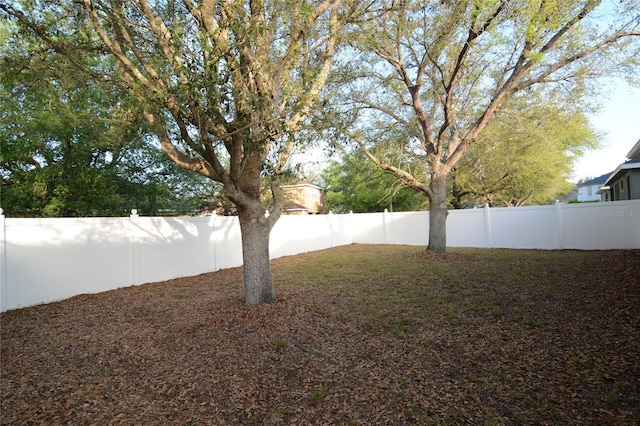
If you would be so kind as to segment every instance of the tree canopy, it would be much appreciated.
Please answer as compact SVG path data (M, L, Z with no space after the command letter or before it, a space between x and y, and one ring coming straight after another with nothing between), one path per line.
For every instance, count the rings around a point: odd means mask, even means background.
M322 185L327 189L325 208L336 213L347 213L351 211L358 213L379 212L387 209L391 211L407 211L424 210L426 206L426 199L414 189L407 186L400 180L392 174L381 170L370 161L366 157L360 150L343 153L339 160L331 160L321 174Z
M279 176L287 166L287 160L296 142L295 136L305 121L327 79L344 25L360 10L359 1L328 0L307 2L288 0L249 1L227 0L152 2L145 0L85 0L70 2L24 0L0 4L0 10L25 31L36 36L51 49L67 57L73 65L102 84L126 90L138 103L137 118L144 117L163 150L179 166L222 184L225 196L236 205L241 227L245 277L245 301L248 305L275 300L269 265L269 233L280 215L284 202L278 184ZM271 179L273 207L269 215L265 215L260 196L262 177ZM78 55L104 59L96 63L76 61Z
M477 142L470 146L452 170L450 186L449 204L456 208L463 208L470 205L517 206L528 204L547 204L568 193L574 186L569 182L574 163L585 151L598 145L597 135L590 125L583 111L584 103L576 104L572 98L555 99L531 92L513 99L497 112L494 118L479 136Z
M144 122L132 112L136 107L124 91L96 85L88 76L77 73L66 58L49 49L36 39L12 35L9 27L3 26L5 36L0 42L2 61L0 72L0 145L2 189L2 207L6 214L24 216L110 216L127 214L133 207L147 215L161 212L184 213L197 209L203 184L181 171L158 151Z
M375 164L393 174L428 197L430 204L429 250L446 250L447 179L472 144L476 143L496 114L514 95L526 96L527 92L542 85L547 93L577 95L585 92L593 78L609 73L619 73L636 76L639 47L640 6L637 2L525 0L407 1L392 2L387 11L370 20L361 22L359 28L351 34L351 54L344 56L338 81L343 96L333 103L345 135L356 141ZM399 155L412 157L411 170L393 163Z

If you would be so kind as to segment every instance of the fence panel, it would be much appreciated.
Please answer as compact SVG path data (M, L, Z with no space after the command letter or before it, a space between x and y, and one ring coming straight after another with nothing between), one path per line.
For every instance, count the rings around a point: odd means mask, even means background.
M136 227L136 234L132 235L132 243L136 246L138 253L139 276L134 284L158 281L185 276L190 276L212 271L216 269L215 252L214 224L211 217L177 218L162 218L140 217L131 219L132 225Z
M383 213L360 213L358 214L351 214L352 218L350 225L350 230L352 234L352 242L360 244L381 244L386 243L385 238L385 230Z
M563 248L572 249L631 249L640 248L640 200L624 201L601 203L592 203L581 205L571 205L563 206L561 213L561 221L562 225L561 234Z
M270 241L270 255L274 258L307 252L307 221L306 223L307 216L300 215L298 216L282 216L278 221L272 230Z
M468 209L464 210L454 210L450 211L447 219L447 245L451 247L491 247L491 243L488 240L488 228L489 224L487 216L490 214L489 209Z
M129 234L136 232L128 218L114 218L112 219L7 219L5 235L6 257L1 305L3 310L63 299L78 294L90 292L98 292L133 284L134 270L133 258L134 250Z
M383 216L387 228L386 233L386 239L385 243L392 244L423 245L428 245L429 223L429 211L423 212L400 212L390 213L386 212Z
M111 218L17 219L6 218L0 214L0 311L63 299L82 293L93 293L130 285L198 274L241 265L242 259L240 228L237 217L158 218L141 217ZM450 212L447 225L448 245L454 247L494 247L548 249L640 249L640 200L579 205L478 209ZM353 243L427 245L429 212L393 213L379 213L307 216L282 216L272 231L270 247L272 258L290 255Z
M215 261L214 270L230 268L242 265L243 260L242 255L242 246L240 228L239 222L237 217L221 216L211 216L210 218L213 228L210 238L214 243L214 257Z
M554 223L555 206L537 206L533 207L520 207L516 210L513 208L494 208L490 209L491 221L491 228L490 235L492 247L501 248L511 248L552 249L556 248L554 234L553 235ZM512 214L515 210L519 214Z

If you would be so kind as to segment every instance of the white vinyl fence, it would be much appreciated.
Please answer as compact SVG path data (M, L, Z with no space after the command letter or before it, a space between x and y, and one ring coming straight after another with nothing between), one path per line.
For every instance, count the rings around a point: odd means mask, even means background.
M240 230L237 218L216 216L168 218L156 217L29 219L6 218L0 214L0 311L4 311L59 300L83 293L94 293L121 287L199 274L242 265ZM508 208L490 208L450 211L447 222L448 247L469 247L541 249L640 249L640 200L617 202ZM271 234L271 257L275 258L355 243L366 244L402 244L427 246L429 212L379 213L280 217Z

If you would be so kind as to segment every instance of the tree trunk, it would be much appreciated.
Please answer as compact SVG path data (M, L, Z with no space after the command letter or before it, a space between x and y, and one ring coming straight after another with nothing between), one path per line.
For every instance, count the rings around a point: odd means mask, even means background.
M448 213L446 195L446 173L433 173L431 177L430 186L431 193L430 204L430 216L429 239L427 250L444 253L446 250L446 220Z
M241 232L244 270L245 296L245 305L249 306L262 303L270 303L275 301L275 296L270 268L269 241L271 226L269 222L264 216L264 212L258 203L257 207L247 209L243 208L238 209Z

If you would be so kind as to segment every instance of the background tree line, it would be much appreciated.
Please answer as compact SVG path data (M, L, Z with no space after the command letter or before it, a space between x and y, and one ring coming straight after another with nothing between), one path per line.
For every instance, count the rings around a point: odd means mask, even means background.
M223 198L216 187L205 180L180 168L161 152L149 128L136 113L136 101L126 91L98 84L85 74L79 73L67 59L33 37L16 37L16 28L4 21L0 26L0 50L2 57L0 73L0 151L1 205L6 215L25 217L114 216L128 215L132 207L148 215L168 215L192 213L204 209L224 208ZM55 67L50 63L55 57Z

